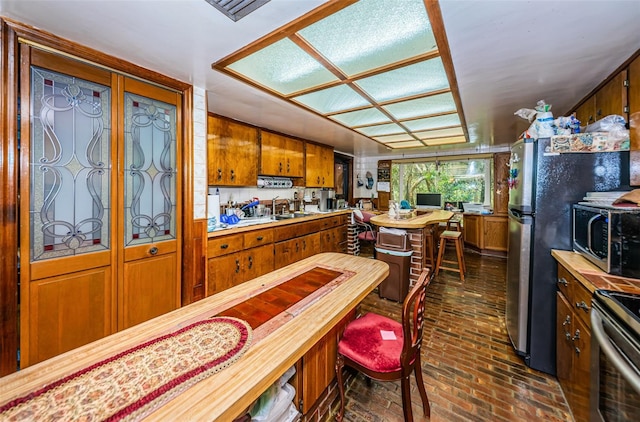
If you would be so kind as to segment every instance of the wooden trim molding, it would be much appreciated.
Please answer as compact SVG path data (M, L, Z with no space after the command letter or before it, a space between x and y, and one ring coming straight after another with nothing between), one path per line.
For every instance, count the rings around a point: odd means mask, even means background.
M0 77L2 81L0 88L0 187L0 247L2 251L0 257L0 377L17 371L17 356L19 340L18 327L18 272L17 253L19 245L18 224L18 174L17 101L18 72L16 56L17 42L14 32L0 19Z

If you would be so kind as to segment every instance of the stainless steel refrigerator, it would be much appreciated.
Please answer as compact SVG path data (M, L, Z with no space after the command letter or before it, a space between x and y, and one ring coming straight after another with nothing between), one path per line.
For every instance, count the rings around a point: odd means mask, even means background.
M556 301L557 265L551 254L551 249L571 250L571 205L582 200L587 191L629 190L629 152L569 153L558 154L549 152L550 138L515 142L511 150L509 188L509 244L507 270L506 326L511 340L517 353L524 357L525 363L532 368L556 375Z

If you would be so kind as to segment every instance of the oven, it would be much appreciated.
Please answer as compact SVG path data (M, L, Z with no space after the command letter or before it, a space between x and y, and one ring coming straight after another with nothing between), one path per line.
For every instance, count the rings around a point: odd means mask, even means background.
M626 421L637 421L640 414L640 295L601 290L595 292L591 314L592 335L591 366L591 421L621 422Z

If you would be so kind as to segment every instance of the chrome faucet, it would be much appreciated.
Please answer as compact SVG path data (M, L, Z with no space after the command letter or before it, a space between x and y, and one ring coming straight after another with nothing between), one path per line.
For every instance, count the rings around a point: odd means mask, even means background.
M280 196L275 196L272 200L272 218L275 219L276 213L276 199L280 198L278 197Z

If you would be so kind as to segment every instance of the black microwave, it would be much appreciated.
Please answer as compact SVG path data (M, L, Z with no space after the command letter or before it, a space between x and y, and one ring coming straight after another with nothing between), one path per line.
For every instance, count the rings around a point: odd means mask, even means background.
M636 208L628 208L599 207L587 205L575 204L573 208L573 249L584 256L604 271L610 274L633 278L640 278L640 210Z

